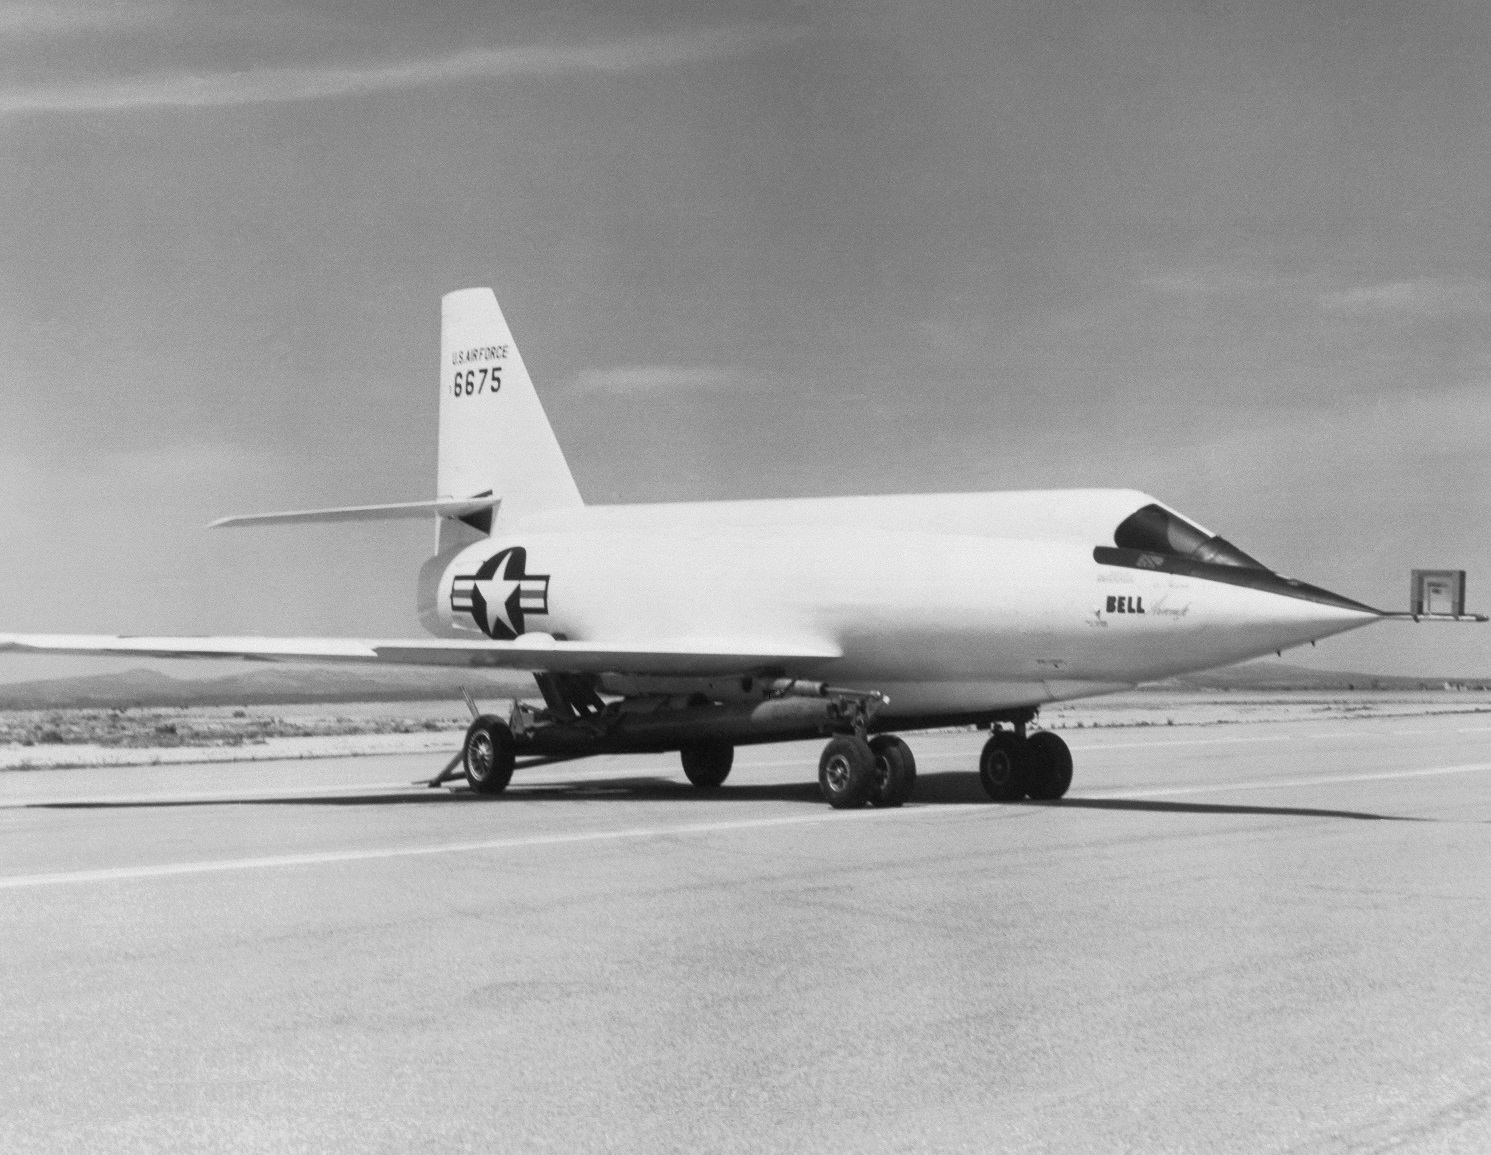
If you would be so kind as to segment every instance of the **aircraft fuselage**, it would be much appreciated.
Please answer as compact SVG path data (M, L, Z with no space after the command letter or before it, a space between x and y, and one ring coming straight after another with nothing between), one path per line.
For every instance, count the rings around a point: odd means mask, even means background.
M1368 624L1379 615L1342 598L1326 602L1279 591L1283 578L1255 586L1095 559L1095 547L1111 547L1116 524L1153 498L1131 490L1083 490L597 507L541 515L505 528L453 556L434 593L442 634L472 637L542 633L587 641L705 644L740 636L777 641L787 653L808 643L840 654L823 665L779 673L875 689L891 699L878 716L888 722L982 712L1117 691L1141 682L1254 657ZM667 686L660 680L612 677L605 688L629 694ZM715 686L709 696L728 701L728 687Z

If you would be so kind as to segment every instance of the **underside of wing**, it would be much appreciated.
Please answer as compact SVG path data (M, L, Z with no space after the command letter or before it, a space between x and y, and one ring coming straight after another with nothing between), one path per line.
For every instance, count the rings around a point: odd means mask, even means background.
M504 669L566 673L604 673L674 677L710 677L773 671L803 676L840 657L838 649L825 644L765 644L727 641L683 642L654 646L557 640L545 634L526 634L513 641L421 639L281 638L245 636L166 637L86 635L0 635L0 652L179 658L222 658L293 663L386 664Z

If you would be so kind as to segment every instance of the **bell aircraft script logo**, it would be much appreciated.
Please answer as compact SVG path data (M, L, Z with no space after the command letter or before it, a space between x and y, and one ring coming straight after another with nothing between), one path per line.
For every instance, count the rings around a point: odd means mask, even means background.
M547 596L549 575L526 575L526 550L522 547L512 547L498 553L482 564L474 575L456 576L453 580L450 598L451 609L454 615L469 614L485 635L498 640L511 640L525 632L526 614L547 614Z

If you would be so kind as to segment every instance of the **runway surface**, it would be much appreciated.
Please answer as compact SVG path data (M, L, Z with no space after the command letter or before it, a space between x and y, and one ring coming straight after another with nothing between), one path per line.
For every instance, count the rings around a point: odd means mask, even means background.
M694 793L671 756L599 759L522 773L500 799L409 786L441 761L428 755L227 766L21 772L0 775L0 1151L796 1151L1491 1151L1491 725L1473 715L1346 722L1067 732L1078 766L1071 797L1059 804L992 805L972 772L979 734L911 735L921 775L904 810L833 813L816 796L817 743L742 750L725 789Z

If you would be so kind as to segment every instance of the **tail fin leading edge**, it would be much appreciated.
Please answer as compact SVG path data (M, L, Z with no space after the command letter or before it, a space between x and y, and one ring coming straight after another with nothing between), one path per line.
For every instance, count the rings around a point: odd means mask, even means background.
M490 494L500 499L500 513L504 519L584 504L494 294L490 288L470 288L446 294L442 299L441 354L437 494L448 499Z

